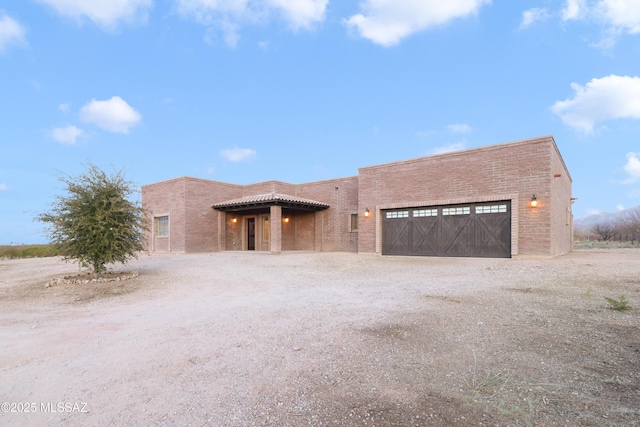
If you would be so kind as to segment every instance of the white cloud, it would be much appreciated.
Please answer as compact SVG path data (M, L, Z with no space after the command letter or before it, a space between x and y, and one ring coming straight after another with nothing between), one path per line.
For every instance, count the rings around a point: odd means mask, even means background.
M540 21L544 21L550 17L548 10L544 8L533 8L523 12L522 20L519 29L526 29L534 23Z
M344 21L345 25L358 31L361 37L368 39L374 43L383 46L391 46L400 42L403 38L431 27L444 24L456 18L460 18L477 13L484 4L491 4L491 0L424 0L420 1L410 0L364 0L360 5L361 13L352 16Z
M579 19L583 17L586 8L586 4L585 0L567 0L565 6L562 11L562 19L566 21L567 20Z
M447 127L451 132L456 133L460 133L464 134L471 133L472 129L469 125L465 124L461 124L460 123L456 124L448 125Z
M25 38L26 32L25 28L17 21L0 11L0 52L4 51L9 45L15 45L24 44L26 40Z
M0 191L7 191L11 188L6 184L4 183L0 183Z
M463 142L458 142L460 143L455 143L437 147L432 150L432 154L442 154L450 152L458 151L462 150L466 148L466 144Z
M58 108L59 110L65 113L67 113L69 110L69 104L67 103L63 103L58 106Z
M636 119L640 118L640 77L610 75L599 79L594 78L584 86L574 83L570 84L575 93L574 98L561 101L557 101L551 108L552 112L559 116L563 122L581 132L589 134L593 132L594 123L614 119L629 118Z
M623 204L619 203L616 205L616 209L619 211L621 211L625 209Z
M324 21L328 0L192 0L174 0L178 12L182 17L192 19L210 27L204 39L208 42L212 41L212 31L222 31L225 42L229 47L235 47L239 39L239 32L241 25L251 24L268 21L275 15L281 17L292 30L304 29L311 30L315 25Z
M220 151L220 155L229 161L234 162L239 162L243 160L255 157L257 154L255 150L247 148L241 148L235 147L231 149L225 149Z
M562 19L566 21L569 20L585 20L599 23L605 27L602 36L602 40L592 45L602 48L608 48L614 45L619 36L626 33L633 34L640 33L640 0L567 0L565 6L562 11Z
M73 145L76 144L78 138L84 135L84 131L83 130L72 125L61 128L54 128L50 134L52 138L61 143Z
M203 24L210 25L218 21L225 16L243 16L247 17L251 12L248 6L248 0L175 0L178 13L184 17L190 17Z
M640 180L640 153L631 152L627 154L627 162L624 167L625 172L629 175L629 179L624 182L628 183L632 183Z
M590 216L594 215L598 215L598 214L602 213L599 209L593 208L589 208L591 209L587 209L587 214Z
M596 13L612 26L620 30L631 34L640 33L640 0L601 0L596 7Z
M153 7L153 0L36 0L54 8L58 14L80 21L84 17L89 19L101 28L112 31L116 29L120 21L134 22L137 21L146 21L148 11Z
M329 0L268 0L267 2L274 8L278 10L293 29L311 29L316 24L324 21L326 8Z
M116 133L128 133L131 128L141 121L141 115L125 101L117 95L110 99L103 101L93 100L82 107L80 111L80 118L85 122L92 123L105 130Z

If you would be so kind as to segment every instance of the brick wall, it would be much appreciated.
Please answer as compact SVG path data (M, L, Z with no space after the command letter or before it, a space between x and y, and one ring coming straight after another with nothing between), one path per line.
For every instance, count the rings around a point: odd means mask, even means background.
M329 204L330 208L316 213L314 222L316 233L315 237L316 243L315 251L348 251L353 252L357 251L358 239L358 233L350 231L350 215L358 213L358 177L348 177L344 178L315 182L296 185L295 196L310 199ZM311 237L310 233L304 236Z
M274 214L266 208L263 213L231 214L212 209L211 204L241 197L274 192L319 201L330 205L329 209L313 212L284 209L278 218L271 218L271 240L279 227L282 231L281 239L275 243L284 250L349 251L381 253L381 209L505 200L511 200L512 220L512 255L558 255L571 250L571 180L552 136L534 139L361 168L358 176L300 184L290 184L278 181L268 181L244 186L200 179L183 177L143 186L142 191L143 203L150 217L168 215L170 219L170 236L166 238L154 237L151 230L147 235L151 251L196 252L245 249L246 217L251 216L256 220L256 250L270 250L269 244L262 243L262 216ZM351 214L358 214L360 228L355 232L351 230ZM530 202L535 193L539 207L531 208ZM289 223L282 222L281 217L289 217ZM369 217L363 216L366 209L370 211ZM230 222L234 216L239 220L235 223Z
M220 229L225 214L210 208L213 203L239 197L242 193L242 186L202 179L187 177L182 177L143 186L142 191L143 206L153 225L153 218L159 216L169 216L169 237L154 237L151 229L146 235L150 250L155 251L188 252L209 252L221 250L220 243L225 241L224 236L220 236L226 231Z
M223 250L243 250L243 218L234 214L229 213L219 212L218 214L222 216L224 222L219 224L220 227L224 227L223 231L225 235L225 244ZM235 217L236 222L231 221Z
M150 225L150 229L145 235L149 250L154 251L163 251L185 252L185 199L184 178L176 178L169 180L142 186L142 202ZM161 216L169 216L169 237L155 237L155 223L154 218Z
M556 256L568 252L572 249L573 235L573 218L571 197L572 179L557 148L554 145L552 152L552 164L551 201L552 208L551 217L551 255Z
M218 237L224 231L219 229L219 216L226 217L225 213L211 208L213 203L239 197L242 187L238 185L193 178L185 178L185 237L185 252L210 252L219 250Z
M359 252L380 252L380 208L438 205L508 199L512 200L512 254L552 255L551 241L552 209L565 209L556 205L570 194L570 180L561 193L551 198L553 173L552 168L554 156L559 156L552 136L535 139L379 165L359 169L359 213L368 208L372 214L361 223L358 245ZM567 241L553 242L556 253L566 252ZM535 193L539 203L537 208L530 208L530 200Z
M295 195L295 189L296 185L283 182L279 181L272 180L259 183L244 185L242 189L243 191L242 195L238 197L250 196L271 193L273 192L281 194Z
M290 234L287 234L286 247L283 241L283 250L294 250L311 251L315 250L315 212L298 212L297 214L293 215L292 220L294 223L294 235L292 239ZM283 229L283 231L286 229L286 225Z

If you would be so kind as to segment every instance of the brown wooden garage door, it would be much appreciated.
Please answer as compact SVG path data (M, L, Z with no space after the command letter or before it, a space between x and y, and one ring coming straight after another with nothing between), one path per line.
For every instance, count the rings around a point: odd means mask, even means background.
M387 210L382 210L382 255L388 255L475 257L511 257L511 205L510 201L470 204L421 207Z

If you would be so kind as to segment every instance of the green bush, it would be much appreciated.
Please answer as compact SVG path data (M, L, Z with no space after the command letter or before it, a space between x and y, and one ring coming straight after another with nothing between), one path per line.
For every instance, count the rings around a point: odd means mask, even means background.
M109 174L101 170L96 165L89 164L85 173L78 176L61 175L57 178L66 186L65 194L56 196L55 200L46 211L36 216L36 220L47 224L47 233L51 243L56 245L65 261L75 260L83 267L92 268L95 277L106 270L106 264L118 263L125 264L147 248L142 233L149 228L140 202L128 199L137 192L136 186L125 178L122 171L115 171Z
M614 299L615 298L604 297L605 300L610 304L610 308L617 311L626 311L631 309L632 308L627 300L623 294L622 296L620 296L618 300Z

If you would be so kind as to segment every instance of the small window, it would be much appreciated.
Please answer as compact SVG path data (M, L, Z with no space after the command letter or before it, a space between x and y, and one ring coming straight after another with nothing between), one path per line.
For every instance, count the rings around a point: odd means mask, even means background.
M418 209L413 211L413 217L431 217L438 216L438 210L436 209Z
M455 207L453 208L443 208L442 210L442 214L443 216L454 215L469 215L470 213L470 207Z
M351 214L351 231L353 232L358 231L358 214Z
M409 218L408 211L393 211L391 212L386 212L386 218Z
M506 213L507 211L507 205L492 205L488 206L476 206L475 211L476 214L500 213Z
M155 235L158 237L164 237L169 236L169 217L167 216L163 216L159 217L155 217Z

